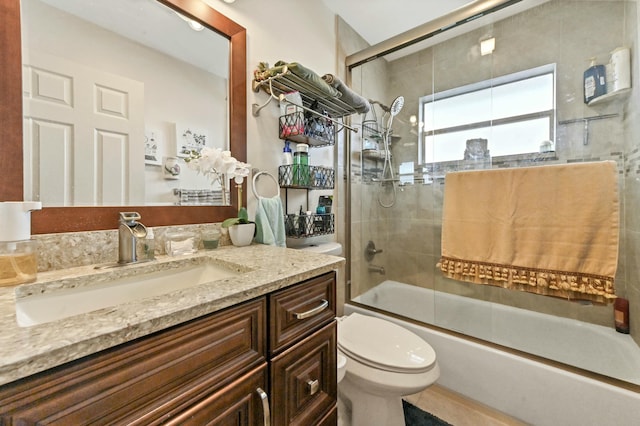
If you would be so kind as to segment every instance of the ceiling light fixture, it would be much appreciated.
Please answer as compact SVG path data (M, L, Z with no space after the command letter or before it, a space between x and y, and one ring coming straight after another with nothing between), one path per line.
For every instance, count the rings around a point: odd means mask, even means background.
M480 48L481 56L484 56L492 53L495 49L495 38L493 37L488 39L480 41Z
M202 31L204 28L204 26L198 22L192 19L188 18L181 14L175 11L174 11L178 16L186 22L188 23L189 27L195 31Z
M224 2L230 4L235 2L235 0L223 0Z
M197 22L193 20L189 20L188 23L189 26L195 31L202 31L204 28L204 26L198 22Z

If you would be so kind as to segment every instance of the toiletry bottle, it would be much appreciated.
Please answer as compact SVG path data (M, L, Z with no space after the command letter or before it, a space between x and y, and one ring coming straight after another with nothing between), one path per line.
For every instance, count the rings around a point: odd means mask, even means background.
M620 298L616 298L614 304L614 319L615 327L616 331L626 334L630 334L629 311L629 303L628 299Z
M293 184L297 186L309 186L309 165L308 153L309 145L305 144L298 144L296 148L293 159Z
M306 235L306 216L301 205L299 210L298 221L298 236L302 236Z
M584 103L588 103L592 100L602 95L606 94L606 71L604 65L596 65L594 56L591 60L590 66L584 73Z
M146 259L151 260L155 259L155 244L154 233L152 229L151 228L147 228L147 234L145 240L144 252Z
M285 141L285 144L283 149L282 162L281 166L279 169L279 180L280 184L284 186L288 186L292 185L292 173L293 157L289 141Z
M607 72L606 77L607 93L615 92L630 88L631 84L630 48L620 47L615 49L611 53L609 64L605 66Z
M316 232L320 233L324 233L326 230L326 222L325 218L326 214L326 210L324 205L318 205L316 209L316 216L314 216L314 227Z

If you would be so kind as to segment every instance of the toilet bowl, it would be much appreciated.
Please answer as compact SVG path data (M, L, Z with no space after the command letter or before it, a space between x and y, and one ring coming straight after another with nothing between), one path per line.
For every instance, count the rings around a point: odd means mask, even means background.
M337 382L340 383L344 377L346 373L346 366L347 360L346 358L343 354L339 353L337 355Z
M421 338L408 330L379 318L354 313L338 320L338 352L346 357L346 374L338 387L343 413L344 424L354 426L405 426L401 396L420 392L432 384L438 379L440 372L435 353L431 346Z
M322 242L308 245L304 245L293 247L292 248L319 253L333 255L338 256L342 254L342 244L335 242Z

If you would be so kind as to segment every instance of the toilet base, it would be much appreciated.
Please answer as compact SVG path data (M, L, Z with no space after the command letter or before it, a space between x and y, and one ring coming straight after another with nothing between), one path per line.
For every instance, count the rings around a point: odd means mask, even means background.
M351 408L345 404L344 399L338 395L337 405L338 419L337 426L351 426Z
M405 420L401 396L380 396L362 392L362 390L353 385L349 380L342 380L339 385L338 406L339 426L405 426Z

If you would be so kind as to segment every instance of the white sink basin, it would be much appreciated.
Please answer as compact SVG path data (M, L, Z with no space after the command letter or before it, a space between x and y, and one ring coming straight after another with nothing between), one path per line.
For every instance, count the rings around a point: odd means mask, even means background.
M47 293L32 295L16 299L16 313L18 325L24 327L51 322L76 315L119 305L128 302L160 295L214 281L238 275L242 273L214 263L206 263L199 265L191 265L163 271L158 271L114 280L99 284L60 290Z

